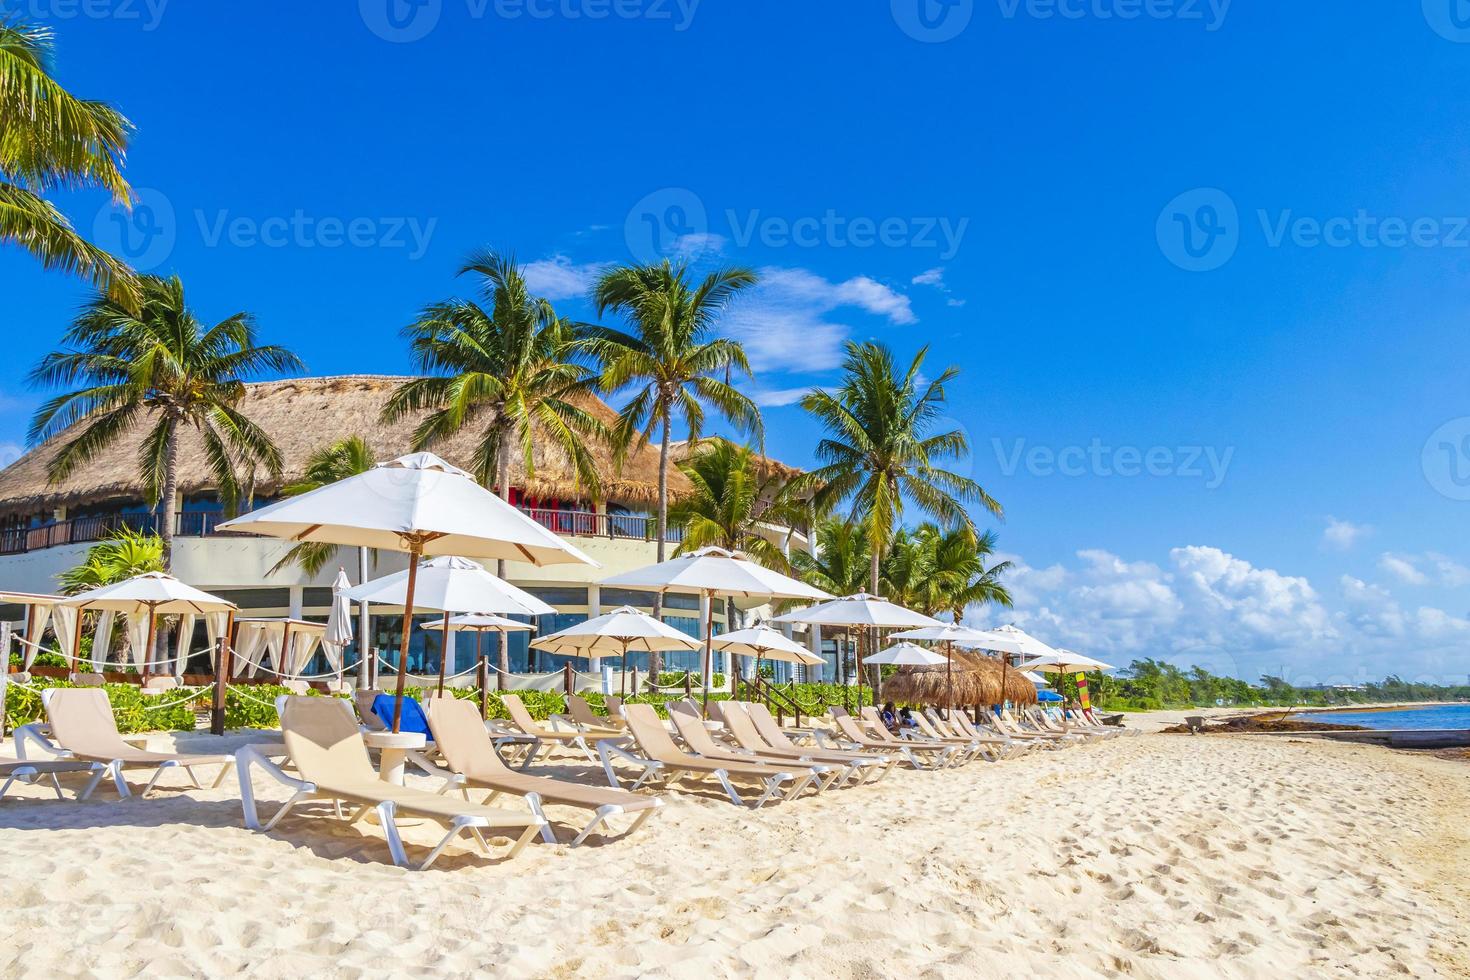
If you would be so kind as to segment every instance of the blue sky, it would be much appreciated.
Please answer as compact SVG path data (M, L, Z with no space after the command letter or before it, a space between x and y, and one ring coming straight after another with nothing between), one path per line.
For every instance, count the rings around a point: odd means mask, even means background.
M876 338L906 355L929 343L931 367L960 366L949 415L974 443L969 469L1006 507L1001 546L1023 563L1013 616L1040 636L1117 662L1148 654L1253 674L1460 677L1470 671L1470 552L1464 533L1470 471L1467 320L1470 21L1447 0L1384 6L1209 0L907 0L786 4L658 0L366 0L359 3L222 5L136 0L0 0L59 31L59 74L75 92L115 102L139 125L128 171L144 202L127 229L95 193L58 198L80 226L157 271L178 271L203 317L253 311L265 336L299 350L313 374L405 371L400 329L424 303L461 292L453 270L471 247L512 249L567 314L591 316L579 293L600 264L681 251L702 267L734 262L762 269L766 284L730 315L756 359L773 454L804 465L817 432L790 402L802 389L831 381L842 340ZM9 354L0 370L0 442L18 447L37 395L23 387L24 371L58 339L86 290L10 249L0 250Z

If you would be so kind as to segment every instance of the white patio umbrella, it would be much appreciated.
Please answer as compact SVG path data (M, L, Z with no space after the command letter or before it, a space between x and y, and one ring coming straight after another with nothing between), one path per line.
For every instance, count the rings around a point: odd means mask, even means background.
M792 663L807 666L819 666L825 663L823 659L811 653L807 649L766 624L758 624L752 627L723 634L712 639L713 648L735 656L754 656L756 660L767 659Z
M488 718L488 680L484 655L481 648L482 636L487 632L502 634L521 631L534 631L535 627L530 624L496 615L472 613L449 617L442 621L423 624L421 630L447 630L453 632L471 632L475 634L475 649L478 672L477 680L482 718Z
M587 658L602 656L616 656L625 659L628 652L645 652L699 649L700 642L675 628L629 606L622 606L610 612L532 641L529 646L555 654Z
M890 639L909 640L920 640L945 644L946 686L949 703L953 705L952 686L952 652L954 644L974 643L985 635L981 631L960 625L947 623L936 627L923 627L891 634Z
M1010 664L1010 655L1037 657L1054 653L1054 649L1010 623L995 629L980 631L984 637L977 642L961 644L999 653L1002 666L1002 682L1003 690Z
M443 624L455 613L493 613L535 616L555 613L554 607L491 573L478 563L459 556L442 556L419 563L416 569L394 573L349 589L344 593L350 600L403 607L405 623L409 622L414 611L429 610L443 613ZM448 655L448 632L446 632L439 674L439 694L443 691ZM410 594L410 580L414 580L415 590Z
M1058 649L1052 654L1019 664L1018 668L1027 671L1062 674L1075 673L1083 673L1112 670L1116 668L1093 658L1064 649Z
M652 589L661 592L671 591L706 595L708 603L703 632L705 644L703 675L704 700L707 711L712 668L713 602L716 596L769 599L799 599L816 600L830 598L829 594L798 580L755 563L739 553L716 547L706 547L666 561L612 577L601 583L605 587Z
M882 665L931 666L949 662L947 657L932 652L913 643L902 643L887 648L867 658L867 663Z
M122 582L91 590L63 600L59 605L77 609L78 621L74 639L74 652L80 638L80 613L91 610L148 617L141 677L146 682L149 672L149 661L156 633L156 616L174 614L186 616L223 614L232 619L237 608L234 603L192 587L169 575L159 572L141 574ZM230 631L226 624L225 636Z
M323 650L340 678L345 657L345 650L354 638L352 620L351 599L344 594L352 586L344 568L339 568L339 573L333 584L333 598L322 639Z
M908 629L945 626L943 622L893 603L884 598L862 593L839 598L777 617L774 621L824 626L839 626L859 632L859 641L866 630L878 628L903 628ZM858 683L863 684L863 659L859 642L857 663ZM876 701L877 692L874 688L873 693Z
M408 552L404 607L413 608L419 559L425 555L462 555L476 558L517 560L539 565L562 563L598 564L478 484L469 474L428 452L408 455L322 488L277 503L222 524L219 529L281 538L295 542L307 541ZM393 731L399 730L410 633L410 616L403 617Z

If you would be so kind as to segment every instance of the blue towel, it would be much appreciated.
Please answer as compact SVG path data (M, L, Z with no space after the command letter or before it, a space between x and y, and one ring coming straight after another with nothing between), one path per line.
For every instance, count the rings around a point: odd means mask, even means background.
M399 731L405 732L424 734L427 740L432 741L427 719L422 707L415 698L404 696ZM385 725L391 729L393 722L395 695L383 693L376 696L372 705L373 712Z

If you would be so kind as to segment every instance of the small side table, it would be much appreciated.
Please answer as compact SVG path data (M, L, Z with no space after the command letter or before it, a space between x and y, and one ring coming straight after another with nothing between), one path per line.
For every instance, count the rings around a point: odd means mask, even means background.
M383 781L402 786L405 782L405 770L407 753L413 750L426 748L427 739L422 733L404 732L397 733L387 732L367 732L362 736L367 747L381 749L380 777Z

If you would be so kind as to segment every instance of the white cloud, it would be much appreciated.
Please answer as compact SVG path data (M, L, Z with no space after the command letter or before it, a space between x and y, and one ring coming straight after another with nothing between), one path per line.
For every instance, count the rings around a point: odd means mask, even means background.
M1322 539L1323 546L1331 550L1346 551L1355 546L1358 542L1372 533L1372 527L1365 524L1358 524L1328 516Z
M1406 584L1418 586L1427 585L1430 580L1429 576L1419 569L1411 556L1404 556L1385 553L1379 559L1379 568Z
M689 259L718 256L725 252L728 241L723 235L709 232L683 234L673 243L672 252L677 257Z
M944 271L943 267L936 267L925 271L914 277L910 282L915 285L923 285L932 286L938 288L944 288Z
M812 386L804 386L785 388L767 388L759 385L745 384L742 389L746 395L754 401L759 407L780 407L795 404L807 393L812 390Z
M585 297L593 285L597 277L610 264L602 263L574 264L566 255L556 255L549 258L535 261L524 266L522 270L529 289L534 294L553 301Z
M767 268L760 270L760 284L733 305L723 321L730 334L742 342L756 371L806 372L830 370L841 363L843 342L851 335L853 327L830 316L840 309L852 309L883 318L898 326L917 322L908 297L864 275L834 282L801 268Z

